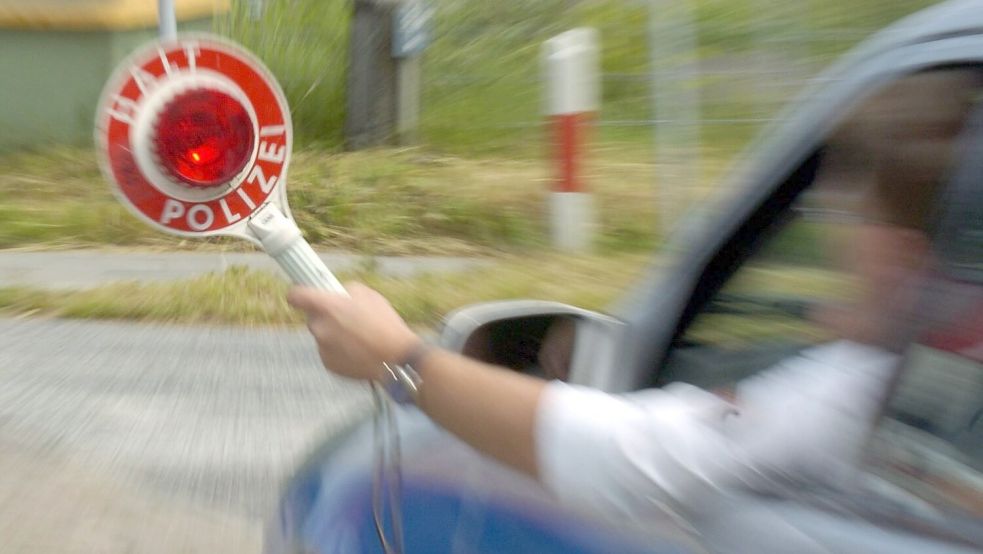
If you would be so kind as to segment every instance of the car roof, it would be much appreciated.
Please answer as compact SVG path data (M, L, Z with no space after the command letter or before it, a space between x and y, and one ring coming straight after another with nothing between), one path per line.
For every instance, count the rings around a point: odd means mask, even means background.
M843 58L838 65L852 65L861 60L875 56L883 52L908 45L937 39L943 37L983 31L983 0L952 0L929 7L904 18L886 27L872 36L859 47Z

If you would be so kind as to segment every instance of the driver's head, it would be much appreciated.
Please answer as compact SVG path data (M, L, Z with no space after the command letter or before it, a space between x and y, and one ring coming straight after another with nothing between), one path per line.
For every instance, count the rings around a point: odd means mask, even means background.
M948 178L949 169L958 154L959 138L983 83L978 72L971 69L946 69L925 72L905 77L889 85L864 102L851 113L829 141L821 175L824 187L839 190L841 196L852 199L847 203L857 222L847 239L838 245L840 257L857 276L862 293L849 326L838 325L843 333L868 342L882 342L885 331L918 294L911 284L930 261L929 231L937 199Z
M959 138L979 94L982 82L979 71L974 69L950 69L923 72L903 78L890 85L859 107L852 118L855 149L867 158L872 178L861 209L870 220L894 226L925 232L929 229L936 200L958 153Z

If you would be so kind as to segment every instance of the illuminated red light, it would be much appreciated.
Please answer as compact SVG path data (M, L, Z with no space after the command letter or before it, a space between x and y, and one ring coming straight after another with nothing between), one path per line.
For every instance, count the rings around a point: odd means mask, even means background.
M214 90L201 89L182 93L165 106L157 118L154 144L159 160L168 173L185 184L198 188L207 188L224 184L230 181L241 172L248 162L253 149L254 135L252 122L247 111L240 102L228 94Z

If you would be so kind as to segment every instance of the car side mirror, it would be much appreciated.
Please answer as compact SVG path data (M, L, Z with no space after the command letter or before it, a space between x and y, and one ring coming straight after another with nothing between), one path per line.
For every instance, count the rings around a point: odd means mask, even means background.
M519 300L476 304L457 310L446 317L440 339L441 347L484 362L510 368L517 371L550 379L574 381L579 368L584 367L589 357L603 349L604 345L613 346L610 332L621 324L610 317L564 304L544 301Z

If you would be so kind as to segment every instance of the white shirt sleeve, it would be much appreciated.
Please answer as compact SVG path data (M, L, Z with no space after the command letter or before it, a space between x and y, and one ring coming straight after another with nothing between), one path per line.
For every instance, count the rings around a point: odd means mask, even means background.
M858 454L883 397L896 359L892 355L853 343L839 342L810 350L740 384L733 404L709 392L684 384L619 396L557 382L549 384L538 407L536 432L539 469L544 484L565 504L590 510L614 519L644 520L682 510L699 510L702 503L735 488L763 489L787 478L838 479Z

